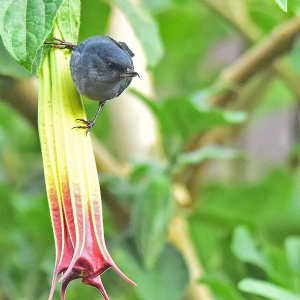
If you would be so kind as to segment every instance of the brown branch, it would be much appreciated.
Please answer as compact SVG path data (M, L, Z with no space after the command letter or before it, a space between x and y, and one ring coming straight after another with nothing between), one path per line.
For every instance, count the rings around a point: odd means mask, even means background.
M249 42L252 42L256 40L259 34L258 29L253 26L247 22L246 26L244 26L233 17L229 10L225 9L224 8L224 1L222 0L222 4L220 1L216 0L201 0L208 8L222 18L230 25L234 25L234 27L241 35L244 38ZM243 20L244 20L245 23L245 17Z
M267 37L255 47L249 50L236 61L222 72L216 84L220 86L239 86L247 82L251 77L255 75L263 69L270 65L279 57L283 55L290 50L295 39L300 31L300 17L297 17L279 26L273 31L271 35ZM212 105L219 106L224 106L229 102L234 94L231 90L227 90L222 93L212 98L210 102Z
M204 285L199 283L199 279L205 275L203 268L198 258L192 242L189 236L188 227L186 220L180 217L174 217L171 223L169 233L169 240L179 249L183 256L186 262L187 266L189 270L190 277L190 281L189 286L187 290L187 294L185 295L185 299L194 300L206 300L213 299L209 289Z
M260 38L260 34L257 28L253 26L253 24L247 20L244 19L244 23L239 22L233 17L228 9L224 8L224 3L221 3L217 0L201 0L207 7L217 14L236 29L241 35L244 38L250 43L254 43ZM276 61L272 66L276 72L285 82L293 91L299 98L300 95L299 80L297 76L288 70L284 64L280 61Z

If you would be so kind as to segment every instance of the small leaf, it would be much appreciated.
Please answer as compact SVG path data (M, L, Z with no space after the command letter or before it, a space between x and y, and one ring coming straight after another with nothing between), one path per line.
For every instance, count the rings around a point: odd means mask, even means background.
M280 8L285 12L287 12L287 2L289 1L285 0L275 0L275 1Z
M285 241L285 249L287 258L290 268L294 273L299 274L300 274L300 238L296 236L294 237L288 237Z
M25 1L21 0L2 0L0 8L0 32L4 45L12 57L15 58L18 63L22 65L31 72L35 60L38 52L46 38L52 30L57 12L63 0L29 0Z
M80 18L80 0L64 0L62 5L58 13L58 26L61 32L64 39L65 40L69 42L76 43L78 39L79 32Z
M293 293L274 284L267 282L259 280L252 279L248 278L250 279L244 279L240 281L238 285L239 289L245 292L246 292L264 297L268 299L275 300L300 300L300 297Z
M203 148L196 150L192 152L183 153L178 157L177 162L180 165L186 165L197 164L210 159L233 159L238 157L242 154L238 151L233 149L220 147L216 146L208 146Z
M148 12L140 6L134 5L132 1L126 0L114 0L115 4L119 7L126 16L128 20L132 25L133 29L142 45L146 55L149 67L154 67L158 62L161 58L163 54L163 48L158 29L157 25L154 20Z
M168 225L171 217L172 210L171 187L169 180L163 173L157 173L153 174L148 174L143 178L141 178L142 182L139 191L136 196L133 219L133 228L136 244L145 266L148 269L152 268L165 245Z
M266 271L268 268L268 262L266 258L262 252L258 249L256 244L248 229L244 226L240 226L235 229L232 244L232 250L239 259L244 262L251 263L261 268Z

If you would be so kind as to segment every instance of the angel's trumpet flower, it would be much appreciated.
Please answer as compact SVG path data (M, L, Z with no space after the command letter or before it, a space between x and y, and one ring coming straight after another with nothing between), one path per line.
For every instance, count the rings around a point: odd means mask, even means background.
M48 199L54 233L56 249L56 258L51 291L49 296L49 300L53 298L57 277L62 274L60 279L62 286L61 299L65 299L65 290L72 279L82 279L83 283L96 287L102 294L105 299L109 299L101 281L100 275L111 267L125 279L133 284L135 283L123 274L113 261L108 252L105 244L102 220L102 211L100 190L95 160L90 137L82 130L72 129L76 122L76 118L86 118L80 97L75 88L70 75L69 62L70 50L51 49L42 66L39 78L39 131ZM56 27L53 36L63 39L60 32Z

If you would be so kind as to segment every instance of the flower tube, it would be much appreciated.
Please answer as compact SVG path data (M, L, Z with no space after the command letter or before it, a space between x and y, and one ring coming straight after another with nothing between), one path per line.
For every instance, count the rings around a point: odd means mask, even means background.
M56 258L51 290L49 300L53 298L57 277L62 274L60 280L62 285L61 300L65 299L65 292L68 285L73 279L82 279L83 283L97 288L102 294L105 299L109 299L99 276L111 267L126 280L135 286L135 283L123 274L113 261L107 250L104 239L101 198L98 176L90 136L86 136L84 131L72 129L77 118L87 119L80 97L73 84L70 73L69 64L70 50L51 49L45 59L39 75L39 102L38 121L47 193L56 247ZM55 25L54 36L63 40L62 34Z

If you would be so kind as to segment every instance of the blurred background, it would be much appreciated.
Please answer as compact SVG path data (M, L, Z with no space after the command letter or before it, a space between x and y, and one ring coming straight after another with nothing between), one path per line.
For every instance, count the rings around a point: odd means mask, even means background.
M109 35L117 40L125 41L135 54L134 60L135 68L141 75L122 96L106 104L92 132L103 200L105 236L112 257L126 274L138 283L138 287L129 286L113 272L107 271L102 277L111 299L138 300L168 299L205 300L254 300L259 299L300 300L300 192L299 188L300 130L300 16L300 1L289 0L287 13L279 8L287 1L261 0L174 0L107 1L83 0L81 11L80 41L94 35ZM55 250L45 188L37 125L38 80L13 61L0 43L0 300L47 299L54 265ZM99 299L99 292L78 282L73 282L67 292L67 299ZM95 102L83 99L88 116L93 116L97 106Z

